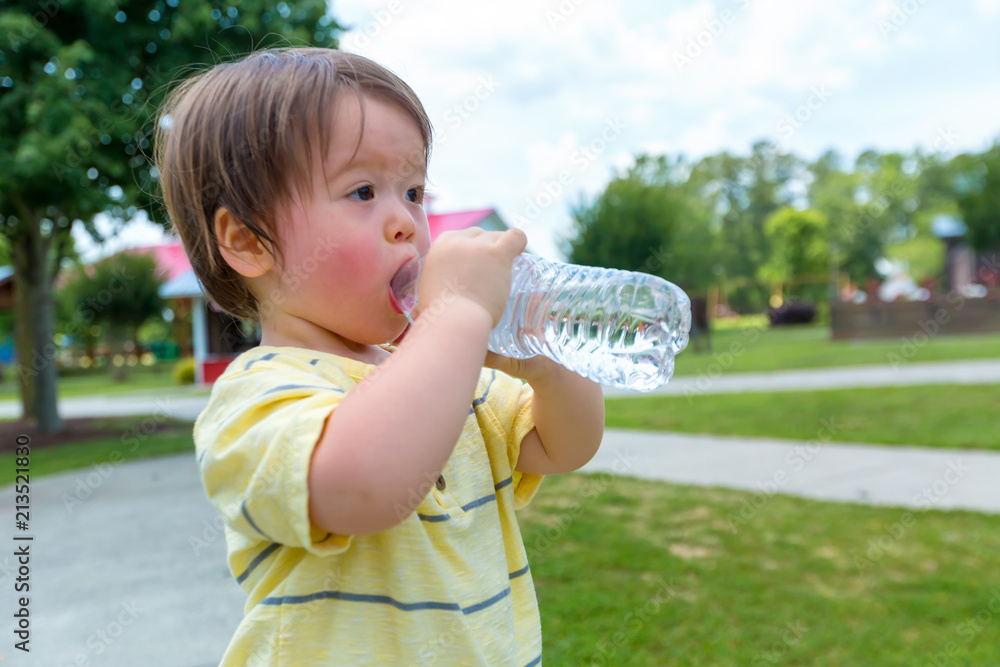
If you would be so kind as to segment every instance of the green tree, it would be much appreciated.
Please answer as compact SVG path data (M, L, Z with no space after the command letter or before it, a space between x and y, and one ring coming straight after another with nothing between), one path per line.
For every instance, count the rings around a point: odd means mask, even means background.
M800 210L785 206L769 216L765 224L765 232L769 240L772 250L769 260L759 268L759 276L765 281L783 284L788 296L802 298L809 294L822 293L822 287L818 290L804 283L825 277L829 261L828 223L825 214L815 210Z
M772 141L761 141L754 144L749 156L735 156L723 153L701 159L692 169L686 188L706 203L716 226L725 241L721 248L718 263L722 270L720 277L727 283L736 285L729 294L730 302L738 310L751 311L764 309L769 295L767 286L758 283L758 270L767 261L771 251L768 238L764 231L765 220L776 210L793 202L793 194L788 185L802 176L803 166L798 158L780 151Z
M632 167L612 180L593 202L580 204L573 212L578 235L569 242L567 255L573 263L645 272L661 276L689 292L705 291L713 276L712 268L716 262L717 235L710 228L707 214L699 204L688 197L683 187L685 168L680 160L669 162L666 157L639 156Z
M953 187L958 206L968 230L969 241L976 250L983 252L992 251L1000 248L1000 141L996 141L991 148L981 154L974 155L965 154L957 156L953 161L954 172Z
M107 340L114 359L112 365L114 380L121 381L127 379L127 364L117 361L125 357L124 342L135 339L138 328L151 318L160 316L165 305L158 291L164 281L157 274L156 259L151 255L124 251L95 263L89 267L80 267L59 293L58 297L64 304L72 306L70 320L66 328L70 335L85 337L90 331L93 324L98 324L107 335Z
M908 157L898 153L882 154L869 150L858 156L852 172L841 172L836 154L828 153L810 167L813 180L809 188L810 205L826 215L830 225L829 238L840 268L854 281L863 284L866 280L879 277L875 267L876 260L886 255L887 246L904 242L915 235L914 214L919 205L915 164Z
M53 282L71 246L70 228L77 220L100 242L93 220L101 212L120 224L155 206L155 176L149 159L156 107L180 69L219 61L221 53L227 57L278 44L335 46L338 24L326 15L327 3L323 0L272 3L248 0L239 3L148 0L126 2L33 0L21 1L0 0L0 232L9 242L17 275L18 363L25 417L31 417L41 431L61 429L56 403Z

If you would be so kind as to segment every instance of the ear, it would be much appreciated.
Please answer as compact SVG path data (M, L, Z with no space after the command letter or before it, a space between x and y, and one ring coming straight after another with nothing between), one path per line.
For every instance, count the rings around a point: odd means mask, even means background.
M249 229L225 207L221 207L215 212L214 226L219 245L220 252L228 264L238 273L249 278L260 276L273 268L273 257Z

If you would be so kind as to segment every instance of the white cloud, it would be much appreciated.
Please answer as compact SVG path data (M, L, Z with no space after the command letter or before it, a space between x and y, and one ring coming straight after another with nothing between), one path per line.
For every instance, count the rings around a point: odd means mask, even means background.
M1000 131L990 90L999 88L996 69L985 64L1000 59L1000 47L992 46L1000 0L976 0L975 9L923 3L884 35L878 24L900 10L898 0L788 3L775 0L696 0L666 5L648 0L622 4L604 0L514 0L504 4L433 0L418 3L353 0L333 4L336 17L350 17L365 33L343 38L343 47L372 57L402 75L419 94L443 140L436 147L430 172L439 210L496 205L507 219L520 215L554 175L614 117L628 126L586 169L574 171L571 185L534 220L528 234L550 234L542 245L554 247L551 236L568 225L570 207L582 193L594 194L638 152L684 152L691 158L722 150L745 154L753 141L767 136L810 159L831 146L848 155L867 146L906 149L928 141L936 128L948 124L961 128L962 146L978 146ZM779 136L779 122L807 105L816 86L832 93L788 138ZM500 86L460 119L456 114L484 76L494 78ZM678 54L691 60L678 66ZM960 81L955 73L972 72Z
M981 15L991 19L1000 16L1000 0L975 0L975 6L977 10Z

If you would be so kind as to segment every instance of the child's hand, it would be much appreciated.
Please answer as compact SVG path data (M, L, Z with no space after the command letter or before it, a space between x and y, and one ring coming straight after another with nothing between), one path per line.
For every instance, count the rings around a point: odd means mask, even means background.
M519 359L504 356L488 350L483 366L498 370L508 375L525 380L530 384L537 383L547 376L558 375L572 372L543 355L539 355L525 359Z
M488 313L495 326L504 312L509 295L511 282L511 269L514 258L523 251L526 245L526 237L521 230L511 229L504 232L489 232L475 228L443 233L431 247L425 260L420 283L418 304L413 315L419 319L420 313L430 311L436 303L449 304L458 299L476 304Z

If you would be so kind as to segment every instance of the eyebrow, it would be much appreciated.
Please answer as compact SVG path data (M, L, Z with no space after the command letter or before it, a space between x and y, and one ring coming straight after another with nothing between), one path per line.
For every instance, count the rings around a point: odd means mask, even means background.
M378 164L374 165L362 160L352 160L347 166L341 169L328 170L327 184L331 184L336 179L356 171L362 171L368 169L376 169L381 172L388 173L396 176L397 180L405 180L418 179L424 182L427 180L427 167L423 164L417 165L407 164L413 168L404 174L400 169L386 169L381 163L380 159Z

